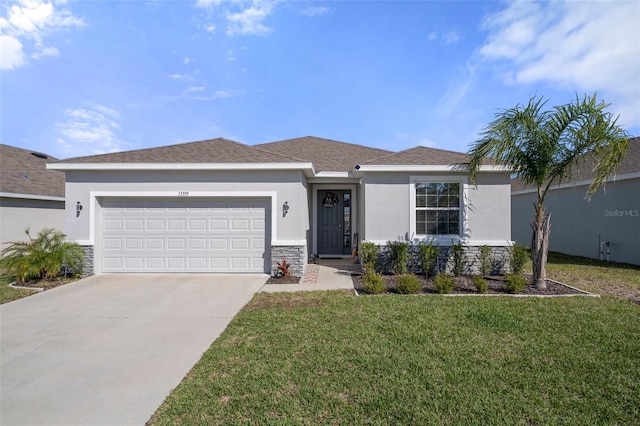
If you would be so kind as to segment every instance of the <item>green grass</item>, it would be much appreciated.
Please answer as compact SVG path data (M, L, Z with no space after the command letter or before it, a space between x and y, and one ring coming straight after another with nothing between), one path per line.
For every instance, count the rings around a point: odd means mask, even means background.
M150 424L379 424L507 424L511 425L552 424L582 425L603 424L637 424L640 417L640 308L630 302L611 297L599 298L581 297L548 299L495 297L384 296L356 297L348 292L258 294L236 318L153 416Z
M8 286L13 281L11 277L5 276L0 276L0 304L5 303L28 296L36 292L31 290L15 289Z
M550 252L547 267L547 274L549 278L574 286L587 291L603 295L612 295L632 300L640 304L640 267L633 265L603 262L596 260ZM526 270L531 271L531 263L529 260Z

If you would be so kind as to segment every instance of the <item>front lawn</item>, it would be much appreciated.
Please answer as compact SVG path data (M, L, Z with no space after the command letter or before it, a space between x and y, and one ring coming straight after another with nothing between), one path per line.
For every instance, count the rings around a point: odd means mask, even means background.
M36 292L32 290L15 289L8 286L12 281L11 277L2 275L0 275L0 304L8 302L28 296Z
M604 295L613 295L632 300L640 305L640 267L628 264L610 263L597 260L550 252L547 267L547 274L549 278L560 281L587 291Z
M582 297L543 299L413 296L356 297L349 292L258 294L238 315L151 419L149 424L227 424L250 423L285 424L585 424L637 424L640 414L640 309L632 303L611 297L600 298Z

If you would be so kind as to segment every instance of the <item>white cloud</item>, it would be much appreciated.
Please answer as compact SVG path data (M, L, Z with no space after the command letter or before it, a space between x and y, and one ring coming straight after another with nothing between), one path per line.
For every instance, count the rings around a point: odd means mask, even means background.
M507 84L528 84L546 82L562 89L591 93L596 91L611 103L628 125L640 126L640 32L640 7L638 2L632 1L602 2L528 2L509 3L504 10L487 17L482 26L488 33L486 41L479 51L485 60L497 61L504 66L503 77Z
M77 156L122 151L128 144L119 138L121 127L119 123L120 115L114 110L98 104L88 103L85 108L71 108L64 111L67 120L54 124L61 136L56 141L63 151L65 156Z
M73 15L70 10L58 7L65 2L54 3L41 0L20 0L8 7L4 8L5 15L0 16L0 39L2 43L0 62L0 69L12 70L26 63L26 56L38 59L44 56L59 56L58 48L45 45L45 39L49 37L56 32L75 27L82 27L86 25L82 19Z
M20 67L24 64L25 60L22 43L17 38L6 35L0 35L0 68L10 70Z
M183 63L186 65L190 64L190 63L194 62L194 60L188 57L186 57L183 59Z
M456 31L454 30L450 30L442 36L442 42L445 44L451 44L455 43L461 39L461 38L460 34Z
M187 94L188 93L191 93L204 91L206 88L203 86L191 86L186 89Z
M226 17L229 25L226 32L228 36L239 35L264 35L270 32L272 29L263 24L263 22L272 12L272 4L268 2L257 2L249 7L239 12L232 13L228 13Z
M299 12L301 13L300 14L311 17L327 15L331 12L331 9L327 7L315 6L309 6Z
M433 41L438 40L444 44L448 45L449 44L453 44L461 40L461 35L455 30L449 30L444 33L440 35L436 32L430 32L427 37L427 41Z

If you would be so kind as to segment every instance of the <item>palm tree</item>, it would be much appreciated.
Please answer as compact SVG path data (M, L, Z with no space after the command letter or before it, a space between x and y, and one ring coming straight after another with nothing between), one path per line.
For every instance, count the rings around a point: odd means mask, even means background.
M550 214L546 213L544 207L545 196L552 185L574 180L579 171L588 164L594 179L587 191L586 197L593 195L599 187L615 174L626 152L628 144L628 133L617 125L618 118L606 111L609 105L597 100L595 94L581 99L576 95L575 101L565 105L556 106L551 110L543 110L547 101L541 97L533 96L527 105L521 105L498 112L492 122L480 133L480 138L470 147L470 177L474 184L479 168L485 160L499 163L511 167L513 175L527 185L535 185L537 192L531 251L534 281L539 289L546 289L546 267L550 227Z

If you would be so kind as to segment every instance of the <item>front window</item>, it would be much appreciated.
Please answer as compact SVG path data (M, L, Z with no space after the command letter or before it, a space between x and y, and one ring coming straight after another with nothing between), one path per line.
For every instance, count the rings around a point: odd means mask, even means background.
M415 229L417 235L460 235L460 183L443 183L431 182L427 183L415 182Z

